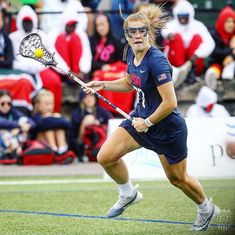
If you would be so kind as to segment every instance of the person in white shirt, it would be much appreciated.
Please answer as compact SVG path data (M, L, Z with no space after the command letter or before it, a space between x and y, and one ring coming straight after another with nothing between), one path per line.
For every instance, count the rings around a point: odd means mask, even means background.
M176 88L179 86L185 81L192 84L195 80L196 76L200 76L202 73L205 65L204 60L206 58L211 54L215 47L215 43L209 32L204 24L194 18L195 11L191 3L185 0L180 0L176 5L173 10L173 19L167 23L166 27L162 29L161 33L164 39L165 48L164 50L170 62L173 66L173 80Z
M218 99L218 96L216 92L210 88L206 86L203 86L199 91L194 104L190 106L186 113L186 117L189 118L201 118L199 117L206 118L226 118L231 116L224 106L217 103ZM232 158L235 159L235 143L233 139L227 139L225 145L227 155Z
M218 97L217 93L210 88L206 86L203 86L199 91L197 96L195 100L195 104L191 105L188 110L187 109L186 116L187 118L208 117L229 117L230 115L228 111L226 110L224 106L217 103L218 99Z
M88 18L86 12L85 14L85 9L79 0L43 0L43 3L42 12L55 12L51 14L46 13L41 15L40 20L40 26L44 31L48 33L56 29L60 28L60 16L63 11L68 8L73 11L79 12L79 17L78 15L79 20L79 24L78 28L81 30L85 31L87 30Z
M56 98L55 101L55 112L61 112L62 92L62 88L61 81L60 77L57 72L50 68L46 68L45 66L34 60L29 59L19 55L19 48L20 44L24 37L31 33L36 33L40 35L42 39L42 41L47 49L49 45L49 41L44 31L38 29L38 18L36 13L30 6L26 5L19 10L17 17L17 30L9 34L9 37L12 43L13 47L14 58L13 63L13 69L18 70L25 72L34 76L36 84L36 89L39 90L43 87L53 92Z
M50 39L51 47L55 48L56 54L60 56L68 69L81 79L85 79L85 75L89 73L91 69L92 57L91 49L89 39L86 33L81 27L82 21L81 23L80 15L73 9L68 7L60 14L58 19L60 23L60 25L48 34Z

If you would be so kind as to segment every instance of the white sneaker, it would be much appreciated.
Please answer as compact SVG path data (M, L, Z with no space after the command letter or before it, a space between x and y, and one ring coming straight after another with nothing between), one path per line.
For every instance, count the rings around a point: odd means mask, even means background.
M109 210L107 215L109 218L113 218L118 216L122 214L125 210L127 208L130 206L135 204L139 202L143 199L143 195L136 189L135 190L133 196L129 197L126 197L119 195L119 199Z
M192 62L190 61L185 62L182 66L178 67L174 67L173 70L173 80L175 88L177 88L186 80L187 76L189 73L192 67Z
M193 226L190 230L191 231L203 231L207 230L211 223L214 218L218 216L221 212L220 208L214 204L212 202L211 204L212 208L210 212L209 213L205 213L201 212L198 210L197 217L195 222Z
M224 67L222 73L221 78L223 79L232 80L234 77L235 66L235 62L232 62L230 63Z

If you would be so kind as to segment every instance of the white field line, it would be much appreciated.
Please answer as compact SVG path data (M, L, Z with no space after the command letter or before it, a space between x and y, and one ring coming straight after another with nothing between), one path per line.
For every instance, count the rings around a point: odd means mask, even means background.
M110 178L106 179L75 179L49 180L44 179L34 180L26 180L8 181L0 181L0 186L7 185L34 185L53 184L66 184L85 183L102 183L113 182L111 183L115 182L110 179ZM134 179L135 182L140 181L144 182L153 181L167 181L167 179L154 179L149 178L151 179ZM211 178L206 180L218 180L218 179L222 180L224 179L218 178ZM227 178L227 180L232 180L229 178ZM233 177L232 179L234 179Z
M26 180L8 181L0 181L0 186L3 185L34 185L53 184L66 184L85 183L100 183L115 182L110 179L109 178L107 179L74 179L56 180L48 180L44 179L36 180ZM162 181L162 179L135 179L135 181Z
M111 182L110 180L98 179L67 179L65 180L31 180L7 181L0 181L0 185L33 185L50 184L66 184L83 183L98 183Z

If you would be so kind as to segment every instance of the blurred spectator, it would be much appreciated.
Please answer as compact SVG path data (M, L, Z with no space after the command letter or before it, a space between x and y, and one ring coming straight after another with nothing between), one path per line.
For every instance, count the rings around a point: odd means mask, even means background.
M126 42L123 31L123 18L120 16L119 11L119 4L121 8L123 13L123 17L126 18L133 10L135 5L135 1L131 0L118 0L120 1L112 0L101 0L99 4L97 9L100 11L116 11L116 13L114 13L110 14L111 29L112 28L113 29L113 33L120 41L123 45Z
M67 8L60 17L60 27L51 32L49 36L51 42L55 48L57 52L63 59L66 65L69 69L72 72L81 79L84 80L87 73L90 72L91 66L91 62L92 58L90 45L88 37L83 30L76 30L80 22L79 16L76 11Z
M0 89L4 89L8 90L11 94L13 98L13 102L14 106L21 110L21 111L27 115L30 115L31 111L33 110L32 99L36 92L36 86L33 77L28 74L20 72L15 70L7 69L0 69L1 70L0 75Z
M215 118L223 118L230 117L229 113L223 105L217 103L218 99L218 96L216 92L210 88L206 86L203 86L199 91L197 96L195 100L195 104L191 105L186 113L186 117L189 118L198 118L202 117L202 118L206 117ZM227 155L231 157L232 158L234 158L235 154L235 142L230 140L226 140L225 143Z
M88 7L92 9L92 10L96 10L97 7L100 1L101 0L81 0L81 2L84 7Z
M215 45L214 41L206 27L203 23L193 18L195 13L193 6L189 2L185 0L180 0L176 5L173 10L173 20L170 21L162 31L162 34L165 40L165 52L171 64L174 66L173 71L173 80L176 88L179 86L185 81L191 84L196 81L196 77L201 75L205 67L205 59L211 54L214 49Z
M78 106L72 113L71 121L72 123L72 127L70 131L70 142L72 150L74 151L79 158L80 161L84 161L83 157L85 153L88 155L90 154L89 158L91 158L93 152L95 151L95 157L101 145L104 141L106 137L106 133L108 121L113 116L110 112L103 108L98 104L97 99L94 95L86 94L82 89L80 93Z
M188 110L186 114L186 117L190 118L199 117L229 117L230 115L223 105L221 105L217 103L218 99L218 97L217 93L210 88L206 86L203 86L199 91L197 96L195 100L195 104L191 105Z
M0 73L0 89L6 89L11 92L11 94L14 100L14 105L23 109L26 113L32 111L32 96L35 91L35 84L32 77L28 75L24 74L20 74L12 70L12 65L14 57L13 54L13 50L12 43L7 34L3 25L2 14L0 10L0 68L1 72Z
M54 113L54 97L53 93L48 90L43 89L39 91L39 92L35 98L34 109L34 113L31 118L35 121L36 126L33 132L33 136L32 137L43 142L48 144L56 154L60 155L65 154L68 150L68 146L66 138L66 132L70 127L70 123L63 118L60 113Z
M210 57L210 61L209 62L210 66L205 75L205 81L208 86L215 90L217 86L217 80L221 78L224 79L233 79L234 77L235 63L234 58L235 60L235 11L231 7L227 6L222 10L218 16L215 26L210 31L213 38L215 42L216 46L213 52Z
M41 37L44 45L48 48L48 42L46 34L42 30L38 29L38 19L36 14L33 9L29 6L25 5L20 10L17 15L17 26L18 30L10 34L9 36L12 42L14 55L13 69L18 69L30 74L34 75L38 91L42 86L45 88L51 90L54 94L56 98L55 103L55 111L60 112L61 108L62 93L62 89L60 77L53 69L49 68L45 68L45 66L36 61L23 57L19 55L19 46L22 39L27 35L34 32L39 34Z
M92 9L88 7L84 7L85 10L87 15L88 21L87 26L87 30L86 30L88 37L92 35L93 35L94 31L94 16L95 14L91 11L93 11Z
M21 153L22 149L22 145L28 140L29 136L29 132L35 125L33 121L18 110L12 106L12 97L10 93L6 90L0 90L0 133L2 144L2 153L0 153L1 156L4 157L3 155L7 154L9 158L17 158Z
M122 56L123 48L120 43L118 39L113 35L112 30L110 23L110 19L108 15L102 14L98 14L95 18L94 25L95 23L95 30L94 34L90 39L92 54L93 58L92 63L91 73L93 74L96 70L100 70L101 69L105 72L109 72L112 68L109 64L122 60Z
M113 35L108 15L102 14L97 14L94 22L95 26L95 33L90 39L93 58L92 62L92 66L91 75L93 80L114 80L122 77L126 74L127 65L122 61L123 47L119 40ZM100 94L104 95L108 100L117 105L126 112L129 113L133 107L134 97L135 91L125 93L121 92L120 93L108 91L101 91ZM99 101L101 105L109 110L116 115L117 113L110 106L103 102ZM127 102L123 102L124 99Z
M60 14L66 10L70 11L71 9L72 13L74 11L78 12L78 17L79 23L77 29L77 30L81 30L86 31L87 27L87 23L88 21L86 13L84 13L84 8L80 1L78 0L43 0L43 3L42 12L50 12L50 14L42 14L41 21L41 28L47 32L47 33L52 31L56 29L60 29L61 28L60 21L61 23L61 18Z
M0 69L7 68L12 68L13 56L13 50L11 41L8 36L4 28L3 17L1 10L0 13Z
M17 11L12 5L9 1L5 0L0 0L0 11L2 12L3 22L5 27L5 31L9 34L11 32L15 31L16 29L16 24L15 15L10 14L8 13ZM19 5L18 3L17 5Z

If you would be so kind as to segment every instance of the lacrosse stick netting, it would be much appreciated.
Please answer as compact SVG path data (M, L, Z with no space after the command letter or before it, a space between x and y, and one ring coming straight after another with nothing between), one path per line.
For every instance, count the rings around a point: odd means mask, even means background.
M52 53L47 50L43 44L40 36L36 33L32 33L28 35L21 41L19 48L19 53L24 57L30 58L35 60L41 63L46 66L54 67L58 69L64 73L70 78L77 82L77 83L81 85L82 88L88 88L84 82L70 72L64 69L55 61L54 57L55 53ZM94 95L109 105L119 113L122 115L126 118L132 120L132 118L126 113L122 110L116 106L93 89L89 88ZM39 49L43 52L41 57L37 57L35 54L35 49Z
M43 64L46 66L56 66L57 64L54 59L54 54L50 53L45 47L42 42L41 38L38 34L34 33L27 35L21 42L19 48L19 52L22 56L34 59ZM41 57L36 57L34 53L36 49L40 49L43 53L43 56Z

